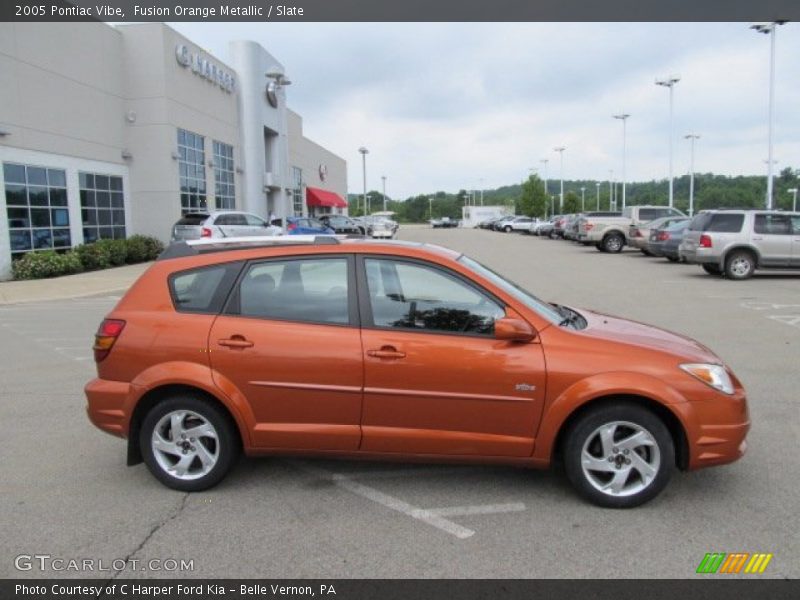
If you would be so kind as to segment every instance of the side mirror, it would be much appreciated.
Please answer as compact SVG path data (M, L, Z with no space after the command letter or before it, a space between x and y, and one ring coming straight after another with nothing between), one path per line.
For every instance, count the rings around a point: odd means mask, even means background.
M535 332L531 326L525 321L521 319L509 317L504 317L495 321L495 338L499 340L526 342L531 341L535 336Z

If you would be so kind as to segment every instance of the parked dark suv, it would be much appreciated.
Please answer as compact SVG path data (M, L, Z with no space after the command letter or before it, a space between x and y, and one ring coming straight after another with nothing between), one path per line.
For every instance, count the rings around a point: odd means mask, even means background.
M317 218L334 231L337 234L344 234L365 235L365 228L352 219L344 215L322 215Z

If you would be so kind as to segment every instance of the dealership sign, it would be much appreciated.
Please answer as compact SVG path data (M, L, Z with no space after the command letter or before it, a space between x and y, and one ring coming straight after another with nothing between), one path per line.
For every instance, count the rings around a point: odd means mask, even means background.
M196 74L216 84L228 93L232 93L235 88L235 79L233 75L219 67L203 55L204 54L191 52L186 44L176 44L176 58L179 64L192 70Z

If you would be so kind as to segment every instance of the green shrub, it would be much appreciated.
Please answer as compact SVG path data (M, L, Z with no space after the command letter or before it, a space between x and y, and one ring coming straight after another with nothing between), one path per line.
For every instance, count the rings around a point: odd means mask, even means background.
M111 260L110 251L107 245L96 243L79 245L74 250L79 256L84 269L88 271L91 270L105 269L111 266Z
M38 252L31 252L24 255L19 259L14 261L12 265L14 279L36 279L53 277L81 272L83 268L82 261L76 252L57 253L51 250Z
M123 239L103 239L93 243L107 251L111 266L120 266L125 264L127 259L127 242Z
M126 240L127 248L127 255L126 262L131 263L143 262L155 259L164 249L163 244L157 239L149 236L139 235L134 235Z

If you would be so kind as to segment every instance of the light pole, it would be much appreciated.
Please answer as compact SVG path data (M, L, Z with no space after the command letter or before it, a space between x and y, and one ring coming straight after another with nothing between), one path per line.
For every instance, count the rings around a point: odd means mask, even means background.
M596 199L596 210L599 211L600 209L600 190L601 184L600 182L596 182L596 190L597 194Z
M564 146L554 147L554 151L558 152L560 156L560 186L559 207L559 211L563 212L564 194L563 164L563 153L566 148Z
M432 221L432 207L433 197L429 197L429 217Z
M797 211L797 200L798 188L791 188L786 191L792 194L793 194L793 198L792 211L795 212Z
M674 87L676 83L680 81L680 76L676 75L671 75L664 79L656 79L655 83L657 85L669 88L670 98L670 116L669 139L669 207L672 208L674 203L673 190L673 105Z
M581 198L581 208L582 212L585 212L585 192L586 188L587 187L583 186L580 188L582 193Z
M626 122L630 115L626 113L622 113L617 115L611 115L616 119L621 120L623 124L623 133L622 178L622 208L625 209L626 205Z
M484 203L484 180L482 177L480 180L480 203L482 207Z
M690 157L690 179L689 202L689 216L692 217L694 208L694 168L695 146L695 141L700 138L699 134L690 133L684 136L685 139L689 139L691 144Z
M544 190L546 195L548 195L548 177L547 164L548 166L549 159L545 158L546 159L540 159L540 162L543 163L544 167Z
M614 172L613 169L609 171L609 210L611 211L617 209L614 205L614 193L613 176Z
M367 214L367 194L366 171L366 155L370 152L366 147L362 146L358 150L362 155L363 181L363 200L364 216L368 215Z
M387 209L386 200L386 180L387 178L384 174L382 177L381 175L382 182L382 186L383 206L383 210L385 213Z
M770 35L769 99L768 122L768 167L766 209L772 209L773 205L773 133L774 111L774 87L775 65L775 41L776 27L786 22L784 21L777 21L768 23L755 24L750 27L760 33Z

